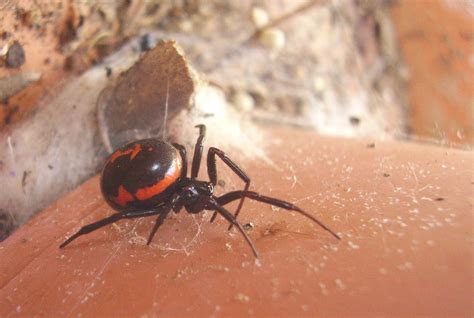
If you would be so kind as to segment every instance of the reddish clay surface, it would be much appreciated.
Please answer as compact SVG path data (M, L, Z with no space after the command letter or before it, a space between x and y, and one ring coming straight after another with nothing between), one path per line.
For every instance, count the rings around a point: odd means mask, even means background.
M393 5L392 14L398 35L399 44L410 73L409 98L411 127L415 135L426 138L465 144L474 144L474 109L473 105L474 95L474 65L473 61L474 51L474 10L470 1L430 0L403 0Z
M215 224L208 224L210 213L194 216L183 213L168 218L150 247L144 244L154 218L124 221L79 238L61 251L57 246L81 226L114 213L100 195L98 177L94 178L41 213L0 245L0 316L157 316L193 316L238 317L247 316L384 315L473 316L472 213L473 173L471 152L392 142L355 141L322 137L311 133L288 131L266 131L276 143L267 150L274 164L256 160L241 162L252 178L252 189L294 202L322 220L342 236L340 242L301 216L247 201L239 219L243 224L252 221L256 226L249 232L261 255L260 263L256 263L248 246L236 231L228 232L222 218ZM227 171L218 176L227 181L226 191L238 182Z

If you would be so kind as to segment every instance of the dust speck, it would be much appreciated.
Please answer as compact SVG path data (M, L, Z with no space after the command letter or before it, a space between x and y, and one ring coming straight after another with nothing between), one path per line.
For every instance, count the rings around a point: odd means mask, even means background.
M319 283L320 289L321 289L321 293L324 295L328 295L328 291L326 285L323 283Z
M235 299L241 302L249 302L250 298L249 296L242 293L238 293L235 297Z
M335 281L337 288L341 289L339 290L344 290L346 289L346 285L343 283L341 279L335 279Z
M398 269L402 271L405 271L413 269L413 265L412 263L407 261L407 262L404 263L397 266Z
M360 246L356 244L351 241L348 241L348 245L349 245L351 249L359 249L360 247Z

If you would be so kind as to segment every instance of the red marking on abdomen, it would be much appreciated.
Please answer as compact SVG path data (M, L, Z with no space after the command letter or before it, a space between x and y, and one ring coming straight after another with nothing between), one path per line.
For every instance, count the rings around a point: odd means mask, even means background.
M126 155L131 154L130 160L134 159L136 156L142 149L140 144L135 144L135 147L132 149L127 149L123 151L118 150L112 154L108 160L108 161L112 163L118 158Z
M128 202L134 201L135 199L132 194L125 189L123 185L120 185L118 189L118 196L115 198L112 199L119 205L124 207L126 206Z
M165 174L164 178L155 184L151 186L138 189L135 193L135 197L139 200L145 200L150 198L161 193L180 177L182 166L181 158L178 155L174 160L171 166L169 171Z

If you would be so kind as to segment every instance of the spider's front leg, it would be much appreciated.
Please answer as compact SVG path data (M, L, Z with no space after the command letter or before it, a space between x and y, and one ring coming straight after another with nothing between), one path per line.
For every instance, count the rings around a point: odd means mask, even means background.
M171 210L175 208L180 198L179 194L174 194L165 205L158 210L157 209L157 214L160 214L159 215L151 232L147 241L147 245L149 245L153 239L154 236L158 229L163 223L166 218L171 211Z
M205 138L206 132L206 126L201 124L202 125L197 125L194 127L199 128L199 136L195 145L194 153L193 157L191 173L191 179L193 180L197 178L199 170L202 157L203 147L203 139Z
M217 182L216 156L218 156L237 176L245 182L245 186L243 191L248 191L250 184L251 180L241 168L227 156L224 152L217 148L211 147L208 152L207 161L207 166L209 178L211 183L215 186ZM240 201L235 213L234 212L234 217L237 218L240 212L244 202L245 196L240 197ZM217 215L216 211L211 218L212 223ZM231 223L228 229L230 230L234 224Z

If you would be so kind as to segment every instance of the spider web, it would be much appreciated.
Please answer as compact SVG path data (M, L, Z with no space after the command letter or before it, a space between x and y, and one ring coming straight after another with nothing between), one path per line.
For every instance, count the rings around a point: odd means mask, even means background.
M203 232L203 224L209 220L209 216L208 212L197 214L191 214L183 213L176 217L168 217L164 224L158 230L150 246L159 250L183 253L188 256L191 254L195 246L200 242L199 238ZM147 241L147 237L141 235L137 232L136 228L141 228L140 233L145 234L142 229L146 227L146 225L140 226L140 223L148 221L145 220L139 220L139 226L135 228L131 234L131 236L128 241L131 244L146 245Z

